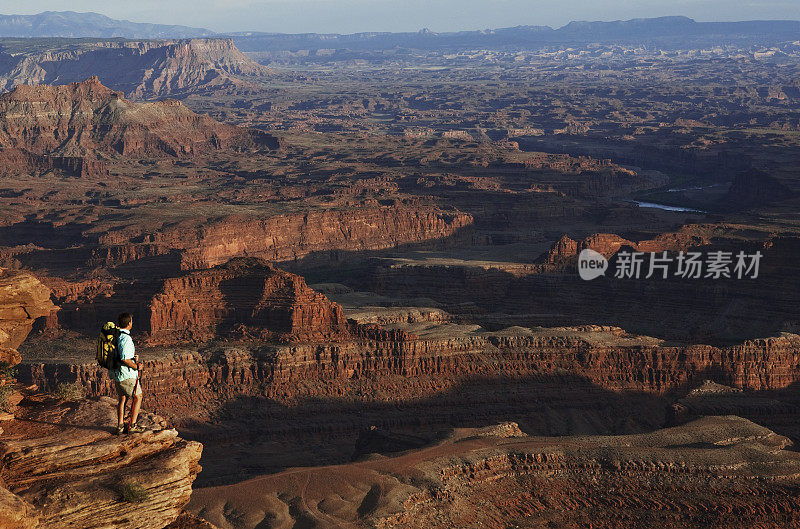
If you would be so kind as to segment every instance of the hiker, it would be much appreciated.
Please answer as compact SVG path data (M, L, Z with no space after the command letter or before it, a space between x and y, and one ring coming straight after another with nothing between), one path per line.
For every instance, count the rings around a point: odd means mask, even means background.
M115 433L119 435L123 433L140 433L146 430L137 423L142 400L142 391L139 377L140 371L139 358L135 351L135 347L130 334L133 324L133 319L131 313L121 313L118 318L118 325L119 335L117 339L117 348L120 364L118 368L108 371L114 381L119 399L117 409L118 426ZM126 403L129 398L131 399L131 412L129 424L123 425Z

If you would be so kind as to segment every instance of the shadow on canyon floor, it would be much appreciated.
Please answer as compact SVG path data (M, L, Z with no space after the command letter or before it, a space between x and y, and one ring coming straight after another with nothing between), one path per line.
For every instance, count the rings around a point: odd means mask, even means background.
M315 466L346 463L352 459L359 434L373 426L389 431L437 440L443 438L454 428L486 426L513 420L528 434L550 436L575 435L616 435L650 431L664 426L671 401L666 397L638 392L614 392L599 387L578 376L566 374L518 379L473 378L433 395L381 401L368 395L305 398L290 406L265 397L237 396L227 401L214 413L211 423L191 422L181 425L182 436L204 443L203 470L195 484L200 487L233 483L253 476L277 472L290 467Z
M684 343L701 343L722 346L778 334L789 329L786 322L800 320L800 307L794 299L794 285L800 286L794 263L800 258L800 248L793 242L778 251L769 251L765 254L759 278L683 279L645 279L646 265L640 279L618 279L613 277L614 259L607 276L590 281L580 279L574 267L557 272L517 274L479 262L447 263L427 262L420 258L403 259L400 252L377 254L339 252L335 254L310 256L281 266L306 277L309 283L341 283L351 288L395 299L395 304L414 304L415 299L424 298L452 313L466 323L477 323L490 330L498 330L511 325L531 326L608 325L620 327L629 332ZM755 251L753 243L742 249Z

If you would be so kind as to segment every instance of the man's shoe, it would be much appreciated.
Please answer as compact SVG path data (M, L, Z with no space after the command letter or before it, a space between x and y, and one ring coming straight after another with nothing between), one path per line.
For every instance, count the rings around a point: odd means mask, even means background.
M146 431L147 430L143 427L137 424L136 424L127 429L126 427L126 433L142 433Z
M114 430L113 434L116 435L120 435L124 433L125 433L125 427L122 425L120 425Z

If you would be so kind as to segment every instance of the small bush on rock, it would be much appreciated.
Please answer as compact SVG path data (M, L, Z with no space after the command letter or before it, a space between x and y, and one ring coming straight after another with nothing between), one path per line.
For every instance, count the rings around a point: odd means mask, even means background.
M67 401L72 401L82 399L85 395L85 389L77 382L75 383L60 383L56 388L54 393L57 399Z
M8 380L16 378L16 368L7 362L0 362L0 380Z
M119 485L118 490L121 501L132 503L141 503L145 501L149 498L149 494L146 489L137 483L133 482L124 482Z
M11 387L4 385L0 387L0 411L7 411L8 403L8 399L14 391Z

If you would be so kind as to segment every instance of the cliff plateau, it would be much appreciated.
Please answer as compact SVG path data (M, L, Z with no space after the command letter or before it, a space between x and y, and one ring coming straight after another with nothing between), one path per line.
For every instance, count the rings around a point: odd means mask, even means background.
M12 48L11 44L0 47L0 88L8 90L18 85L40 85L63 84L81 81L91 75L96 75L103 83L136 99L150 99L181 96L196 92L250 90L256 88L248 79L262 78L271 74L270 70L256 63L239 51L230 39L190 39L186 40L150 40L68 41L62 46L51 46L43 51L31 40L29 46L16 46L6 52L1 48Z

